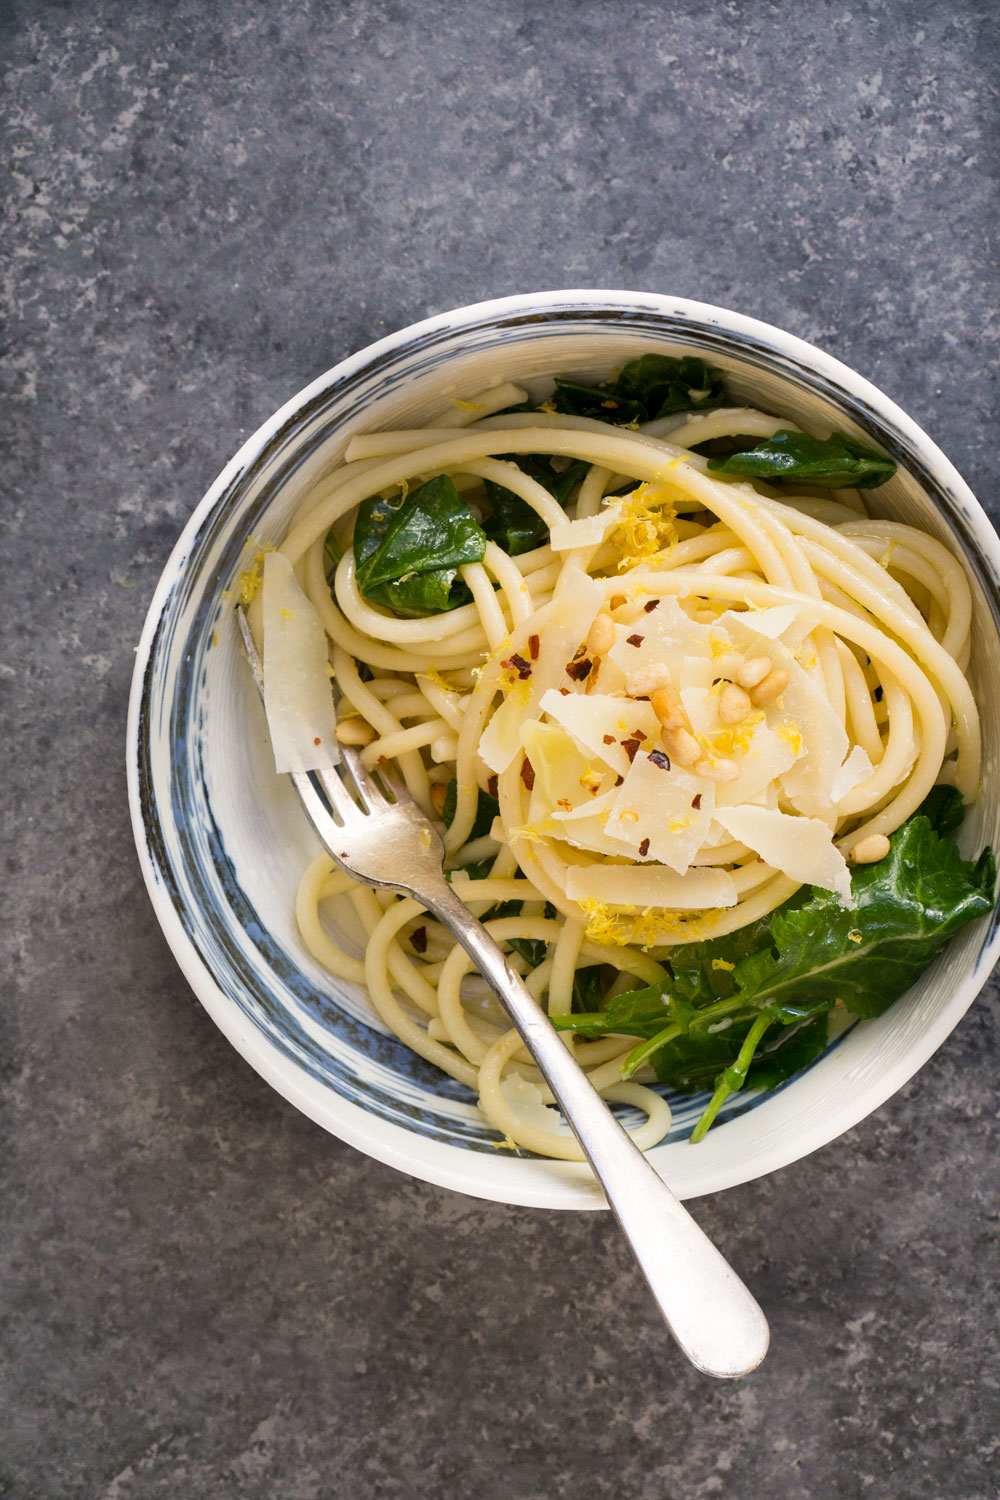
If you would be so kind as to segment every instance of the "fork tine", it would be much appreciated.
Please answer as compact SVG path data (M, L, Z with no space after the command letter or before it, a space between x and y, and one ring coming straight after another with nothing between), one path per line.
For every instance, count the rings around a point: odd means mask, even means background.
M356 748L342 745L340 749L342 762L347 768L367 812L376 812L384 810L389 804L379 788L373 776L366 770Z
M387 764L378 768L379 775L397 802L410 807L418 806L402 778L393 766Z

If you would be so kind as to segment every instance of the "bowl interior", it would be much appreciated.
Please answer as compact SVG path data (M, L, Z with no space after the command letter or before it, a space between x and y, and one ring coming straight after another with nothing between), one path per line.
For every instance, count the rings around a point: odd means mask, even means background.
M361 992L331 977L306 954L295 927L294 896L304 866L319 848L289 782L275 775L262 713L237 644L230 593L239 572L260 548L280 540L296 508L356 432L417 425L441 411L449 396L463 397L506 378L544 385L556 373L596 378L643 352L696 353L727 369L736 396L811 427L837 427L877 441L902 465L895 478L872 497L879 512L921 526L960 551L973 578L975 680L986 684L1000 669L997 538L960 479L913 424L851 372L773 329L693 304L572 294L563 304L489 304L431 321L364 352L314 384L250 440L197 510L163 576L143 638L133 694L130 763L134 817L143 865L167 937L202 1002L245 1057L287 1097L334 1134L411 1174L481 1197L552 1207L603 1207L586 1167L510 1154L479 1115L468 1092L387 1035ZM698 1148L686 1139L705 1097L673 1096L674 1128L650 1159L681 1196L690 1197L755 1177L828 1142L890 1096L934 1051L975 997L995 958L995 919L965 930L907 996L876 1021L853 1026L809 1070L771 1094L736 1096ZM991 748L1000 741L1000 699L983 692L984 793L964 824L960 841L968 854L999 838L1000 790Z

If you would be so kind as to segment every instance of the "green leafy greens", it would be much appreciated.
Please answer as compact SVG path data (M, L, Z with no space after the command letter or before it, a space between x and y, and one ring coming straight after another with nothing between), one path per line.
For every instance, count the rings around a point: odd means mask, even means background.
M678 412L703 410L722 405L726 399L723 372L695 356L680 357L649 354L628 363L615 378L593 386L556 378L553 405L559 413L591 418L619 425L644 422Z
M406 495L387 500L373 495L359 506L353 541L358 585L365 597L405 617L419 617L448 611L468 601L472 595L457 573L460 564L482 561L488 539L449 478L442 473Z
M508 489L487 479L485 488L492 512L483 523L483 530L489 539L496 542L511 556L519 555L543 544L548 538L548 528L544 520L528 503ZM560 470L555 467L551 458L540 455L501 455L543 486L564 508L589 467L583 460L574 460Z
M807 886L774 912L727 936L670 950L670 976L657 984L614 998L604 1010L560 1018L554 1024L592 1038L616 1032L643 1038L622 1067L627 1078L645 1061L651 1062L661 1080L686 1093L713 1085L714 1095L691 1139L701 1139L727 1096L742 1087L774 1087L819 1055L826 1045L828 1015L838 1004L860 1019L878 1016L912 985L960 927L992 910L997 866L989 848L974 862L964 860L947 835L962 820L961 796L951 787L937 787L915 814L890 837L890 852L879 863L854 867L851 906L845 909L833 893Z
M831 488L874 488L886 482L897 470L892 460L841 435L835 434L826 439L818 439L802 433L783 430L766 439L744 439L748 445L723 457L710 458L707 467L711 470L732 475L763 478L775 483L791 482Z

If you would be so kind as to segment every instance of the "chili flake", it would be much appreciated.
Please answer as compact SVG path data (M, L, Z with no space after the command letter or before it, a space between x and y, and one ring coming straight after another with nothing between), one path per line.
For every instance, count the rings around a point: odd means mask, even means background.
M529 662L519 655L515 653L509 659L505 660L501 663L502 666L516 671L519 679L523 681L528 679L532 673L532 668Z
M530 656L533 662L538 659L540 647L540 637L536 634L532 634L529 638L528 644Z
M650 613L656 609L660 602L660 598L654 598L654 599L647 601L643 607L645 613Z
M644 637L642 634L635 633L627 637L627 643L637 648L642 644Z
M565 669L567 674L575 681L584 681L590 674L594 664L589 660L577 660L575 659L567 664Z
M661 769L669 771L671 767L671 763L668 756L663 752L658 750L654 750L649 753L648 759L655 765Z
M498 777L495 773L488 777L487 786L488 794L496 800L498 797Z
M425 926L420 926L414 930L410 936L410 944L415 951L422 954L427 950L427 934Z
M648 853L650 845L650 839L646 836L639 845L638 850L640 857L645 858Z
M521 778L527 790L532 791L535 781L535 772L528 758L523 757L520 773Z
M631 764L634 760L635 756L642 742L641 738L626 738L621 741L622 746L625 750Z

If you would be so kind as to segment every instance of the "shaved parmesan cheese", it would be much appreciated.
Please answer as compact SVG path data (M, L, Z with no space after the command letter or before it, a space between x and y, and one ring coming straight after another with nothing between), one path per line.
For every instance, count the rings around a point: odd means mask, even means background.
M280 772L302 772L329 767L340 760L335 737L335 717L328 666L326 635L317 611L299 586L290 562L282 553L272 552L264 556L262 597L264 702L276 768Z
M595 515L557 522L550 528L549 545L554 552L568 551L581 547L596 546L604 540L607 534L621 518L621 505L609 505Z
M639 752L615 798L605 824L609 836L629 845L634 856L654 859L683 875L704 840L711 822L715 803L715 785L676 765L665 769L650 758L649 753ZM644 842L646 847L644 856L637 854Z
M799 605L777 605L759 610L737 611L727 611L719 617L718 625L725 630L734 625L740 632L746 632L772 640L784 636L801 618L804 612ZM815 616L808 618L806 633L815 627Z
M830 794L832 803L837 804L866 779L874 769L867 753L861 746L854 746L847 758L832 779Z
M613 775L605 766L592 764L561 726L543 724L531 719L522 726L522 743L535 775L535 791L546 813L558 807L574 807L581 803L590 803L595 799L591 787L596 782L599 787L603 780L613 781Z
M571 865L567 867L567 895L578 902L590 900L624 906L661 907L673 910L702 910L737 905L736 884L726 871L708 868L691 869L684 876L658 865L614 865L606 863L586 866Z
M759 854L766 863L801 884L811 884L837 893L845 906L850 900L850 875L842 854L833 844L831 830L817 818L795 816L754 806L745 806L716 809L715 818L731 835Z
M521 748L520 729L523 719L535 716L537 703L548 689L569 683L565 668L586 636L604 598L603 587L578 568L565 568L557 592L551 603L532 618L531 629L540 639L539 657L532 662L531 677L514 685L488 723L479 743L479 756L489 769L498 773L507 769ZM518 651L520 643L522 656L529 656L523 626L522 633L504 648L504 656Z
M630 763L628 753L621 744L622 740L637 739L652 742L659 734L660 724L649 702L633 701L600 693L586 695L579 693L562 694L550 689L542 698L538 707L562 725L590 755L598 757L622 776L628 771Z

